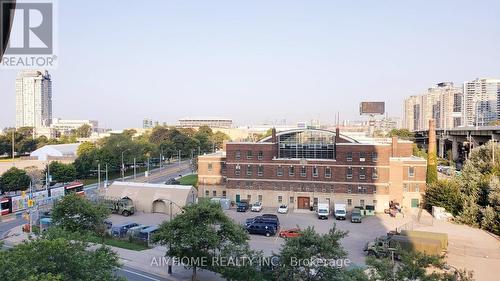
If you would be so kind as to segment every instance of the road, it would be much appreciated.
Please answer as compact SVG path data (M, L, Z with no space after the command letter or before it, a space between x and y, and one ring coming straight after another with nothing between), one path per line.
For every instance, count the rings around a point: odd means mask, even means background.
M161 281L166 280L163 278L155 275L139 270L124 266L116 271L116 275L122 277L123 277L130 281Z
M13 228L21 225L27 222L22 218L17 218L14 216L12 220L0 222L0 240L4 238L8 231Z

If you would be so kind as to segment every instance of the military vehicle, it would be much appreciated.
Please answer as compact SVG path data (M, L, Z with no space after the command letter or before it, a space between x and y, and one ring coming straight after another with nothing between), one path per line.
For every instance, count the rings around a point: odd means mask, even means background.
M102 203L110 209L112 213L119 214L120 214L127 217L133 214L134 214L135 210L132 200L131 200L127 198L118 199L110 198L105 198L100 200L101 204Z
M441 255L443 250L441 247L441 243L440 240L417 237L413 237L401 235L389 235L377 238L374 242L370 242L366 244L364 250L366 254L378 257L390 257L394 252L394 258L399 260L399 251L402 249L408 251L414 251L424 253L428 255Z

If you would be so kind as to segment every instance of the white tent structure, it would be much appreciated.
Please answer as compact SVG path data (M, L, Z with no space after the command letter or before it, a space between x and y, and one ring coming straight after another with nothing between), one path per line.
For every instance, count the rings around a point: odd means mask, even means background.
M197 190L192 186L178 185L153 184L149 183L125 182L116 181L106 189L105 194L106 197L119 199L124 198L128 198L132 200L136 210L148 213L159 213L170 214L170 209L174 215L175 214L181 212L183 207L196 202L197 200Z
M73 144L68 144L50 145L46 145L32 152L30 155L32 157L42 161L46 161L50 158L77 158L77 150L81 143L75 143Z

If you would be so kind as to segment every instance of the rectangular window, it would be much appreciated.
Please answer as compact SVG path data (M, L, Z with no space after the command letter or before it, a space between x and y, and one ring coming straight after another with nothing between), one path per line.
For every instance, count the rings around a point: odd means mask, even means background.
M241 169L240 165L236 165L235 168L235 175L238 176L240 175L240 171Z
M325 178L331 178L331 169L330 167L326 167L325 170Z
M262 165L258 165L258 176L263 176L264 169Z
M247 169L246 172L247 176L251 176L252 174L252 166L251 165L247 165Z
M241 151L239 150L238 149L235 153L235 157L237 160L241 159Z
M377 200L373 200L373 206L376 207L377 205Z
M315 165L313 168L313 177L318 177L318 169Z
M408 192L408 186L405 182L403 185L403 192Z
M282 196L278 196L278 203L282 203Z
M212 172L213 168L213 167L212 163L208 163L208 172Z
M251 195L249 193L247 196L247 199L250 203L251 199Z
M352 179L353 175L353 171L352 167L348 167L346 171L346 178L348 179Z
M361 199L360 202L360 206L363 207L364 207L365 203L365 200Z
M376 194L377 192L377 186L373 186L373 193Z
M414 177L415 173L415 168L413 167L409 167L408 170L408 175L410 178Z
M294 166L290 166L289 169L289 176L294 176Z
M247 159L252 159L253 157L253 152L250 150L248 150L247 153Z
M378 179L378 170L375 166L372 170L372 179Z
M366 177L366 169L364 167L360 167L362 168L359 168L359 178L360 180L364 180Z
M209 190L205 190L205 196L208 197L209 197Z
M258 196L258 201L261 202L262 202L263 198L263 197L260 193Z
M262 160L263 158L263 151L259 151L258 154L258 160Z
M282 175L283 177L283 167L279 166L277 168L277 176L281 177Z
M225 198L226 198L227 194L225 190L223 191L222 192L222 197Z
M352 193L352 189L349 185L349 187L347 187L347 193Z
M361 152L359 153L360 157L359 160L360 162L364 162L366 159L366 154L365 152Z
M307 171L305 166L302 166L301 169L301 174L300 172L301 177L306 177L306 173Z
M352 199L347 199L347 204L348 206L352 206Z
M346 160L348 161L352 161L352 152L347 152L347 155Z
M218 191L214 190L213 189L212 194L213 197L217 197L217 192Z
M415 192L420 192L419 188L419 184L417 184L419 183L415 184Z
M294 202L294 197L293 196L289 198L289 203L293 204Z
M376 152L372 152L371 156L372 154L372 162L378 162L378 153Z

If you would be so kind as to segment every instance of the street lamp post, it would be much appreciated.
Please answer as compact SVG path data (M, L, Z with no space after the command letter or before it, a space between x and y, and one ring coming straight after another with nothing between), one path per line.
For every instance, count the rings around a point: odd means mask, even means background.
M122 168L121 166L122 170L122 181L124 181L124 176L125 178L124 173L125 169L124 164L124 153L129 150L131 149L127 149L123 151L122 150L121 156Z
M101 173L100 164L98 161L98 168L97 166L98 174L98 190L100 187L101 177Z

